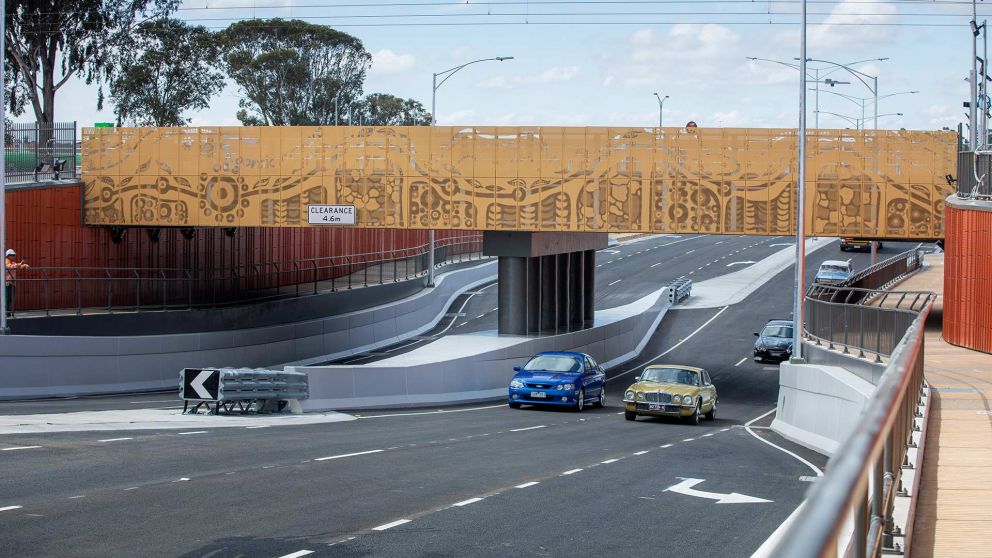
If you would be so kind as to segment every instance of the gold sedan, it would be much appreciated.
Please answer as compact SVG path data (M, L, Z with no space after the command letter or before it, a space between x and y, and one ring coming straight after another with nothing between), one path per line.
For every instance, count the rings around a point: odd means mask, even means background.
M698 424L703 416L709 421L715 418L717 403L717 392L707 371L701 368L679 365L652 365L645 368L642 373L626 391L623 399L626 420L634 421L639 415L650 416L663 416L684 418L693 424Z

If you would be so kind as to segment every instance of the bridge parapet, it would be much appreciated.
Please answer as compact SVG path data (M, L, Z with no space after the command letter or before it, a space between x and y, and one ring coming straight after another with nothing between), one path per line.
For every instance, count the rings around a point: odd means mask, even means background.
M329 127L105 128L83 130L84 221L89 225L215 227L250 226L287 227L308 226L308 206L334 204L354 206L355 227L373 228L788 235L794 232L797 136L794 129L723 129L506 127ZM956 135L951 132L816 130L808 135L807 222L813 235L927 240L943 237L943 202L952 189L946 177L956 174Z

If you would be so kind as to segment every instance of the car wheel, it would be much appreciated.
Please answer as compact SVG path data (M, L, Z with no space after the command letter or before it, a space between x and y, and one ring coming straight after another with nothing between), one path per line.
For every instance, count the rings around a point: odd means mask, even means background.
M700 406L701 408L701 400L697 400L693 415L687 418L688 422L693 425L697 425L700 423L701 411Z
M705 415L706 420L713 421L716 417L717 402L718 401L714 400L711 407L711 410L707 413Z
M585 395L584 388L580 388L576 399L576 403L573 409L577 412L581 412L584 408L585 400Z
M519 409L521 406L522 405L518 402L512 402L512 401L508 403L509 407L513 409Z
M630 411L625 411L624 414L625 419L629 421L633 421L636 420L637 416L636 412Z
M601 390L598 400L594 405L595 407L600 408L605 407L606 396L605 385Z

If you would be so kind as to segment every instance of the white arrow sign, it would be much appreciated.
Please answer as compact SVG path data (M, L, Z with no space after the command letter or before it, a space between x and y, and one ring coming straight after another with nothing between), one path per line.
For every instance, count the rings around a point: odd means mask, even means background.
M773 501L736 493L724 494L720 493L708 492L693 489L692 487L705 481L703 479L683 478L681 482L664 490L678 493L689 496L717 500L716 504L745 503L768 503Z
M190 384L195 393L202 399L212 399L214 398L207 388L203 385L206 380L209 379L214 372L213 370L205 370L200 372L194 380Z
M754 261L742 261L738 262L734 262L727 264L727 268L735 265L748 265L756 263L758 263Z

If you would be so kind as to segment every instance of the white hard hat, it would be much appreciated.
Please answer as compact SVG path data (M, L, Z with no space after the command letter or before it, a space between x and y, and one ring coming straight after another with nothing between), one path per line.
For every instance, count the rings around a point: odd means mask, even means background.
M6 252L5 257L15 256L16 254L15 250L13 249L7 249Z

